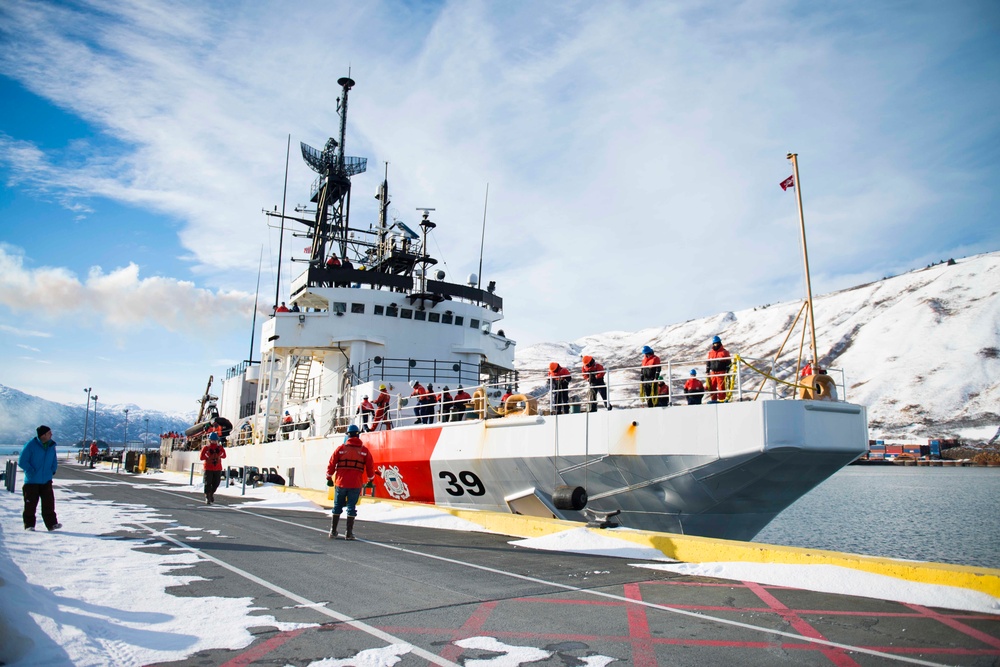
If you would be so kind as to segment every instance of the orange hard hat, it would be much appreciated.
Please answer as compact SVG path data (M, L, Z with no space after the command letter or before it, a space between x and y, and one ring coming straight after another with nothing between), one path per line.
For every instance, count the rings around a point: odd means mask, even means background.
M583 356L582 360L585 365L590 365L593 361L593 357L588 355L587 356Z
M550 362L549 367L550 371L555 371L559 366L560 365L556 362Z

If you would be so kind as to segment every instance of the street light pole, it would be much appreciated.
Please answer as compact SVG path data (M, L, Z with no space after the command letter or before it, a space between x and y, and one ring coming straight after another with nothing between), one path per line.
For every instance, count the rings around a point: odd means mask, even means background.
M85 415L85 426L82 438L82 443L85 448L87 446L86 439L89 423L89 413L90 395L92 390L93 389L89 387L84 389L87 395Z
M144 445L144 449L148 448L149 418L145 416L145 430Z
M98 397L95 393L92 397L94 401L95 405L94 409L95 417L93 432L93 440L96 445L97 439L97 428L98 406Z
M127 446L127 438L128 416L129 410L127 407L124 411L125 413L124 436L123 447L123 451L127 451L128 447Z

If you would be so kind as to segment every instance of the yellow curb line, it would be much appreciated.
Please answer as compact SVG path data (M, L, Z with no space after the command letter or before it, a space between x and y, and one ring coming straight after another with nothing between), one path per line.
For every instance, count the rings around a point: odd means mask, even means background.
M686 563L720 562L740 562L838 566L920 583L957 587L984 593L1000 600L1000 569L895 559L820 550L628 529L603 530L590 528L591 532L624 540L659 551L669 558ZM580 522L476 510L465 510L418 503L363 497L361 502L387 503L400 507L425 506L467 520L495 533L522 538L540 537L583 527ZM284 491L293 492L324 507L332 507L331 492L311 489L280 487Z

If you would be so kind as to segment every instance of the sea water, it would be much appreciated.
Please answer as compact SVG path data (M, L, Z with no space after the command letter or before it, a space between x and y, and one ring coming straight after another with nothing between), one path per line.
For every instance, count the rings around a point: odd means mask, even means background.
M821 549L904 559L1000 568L1000 468L972 467L847 466L784 511L754 538L755 542Z

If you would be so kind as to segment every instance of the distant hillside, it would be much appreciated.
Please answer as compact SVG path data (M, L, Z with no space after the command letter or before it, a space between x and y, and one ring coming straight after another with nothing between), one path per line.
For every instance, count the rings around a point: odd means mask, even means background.
M987 440L1000 424L1000 251L933 266L815 298L816 331L822 366L844 368L850 401L868 406L871 437L962 437ZM758 358L773 359L803 302L799 301L764 306L636 332L609 332L568 342L539 344L518 351L516 365L521 370L543 371L551 360L578 371L582 354L591 354L608 367L640 364L642 345L651 345L662 359L703 360L714 335L720 335L731 352ZM781 361L794 364L799 340L797 333L787 346ZM692 363L676 371L681 377L694 367L703 375L704 363Z
M94 417L93 406L87 415L84 406L64 405L26 394L15 389L0 385L0 443L21 444L34 436L36 427L41 423L52 427L57 442L61 445L75 444L82 439L85 417L88 422L88 439L94 438ZM159 433L167 431L182 431L193 423L195 416L146 410L134 405L103 405L99 403L96 434L99 439L120 446L125 436L125 409L128 409L128 439L130 443L141 443L145 440L148 419L148 442L155 447L159 445Z

